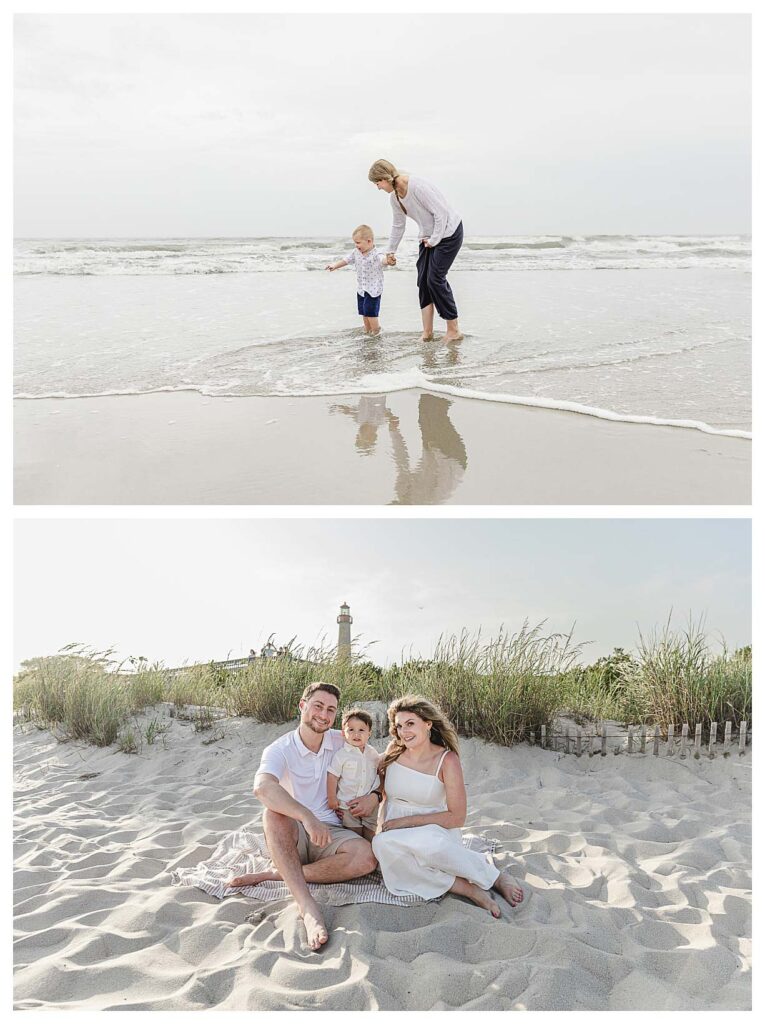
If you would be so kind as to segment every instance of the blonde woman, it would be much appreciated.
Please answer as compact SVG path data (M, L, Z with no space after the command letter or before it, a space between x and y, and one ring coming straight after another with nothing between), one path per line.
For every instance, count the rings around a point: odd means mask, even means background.
M514 907L524 899L523 890L506 871L501 872L481 855L464 847L460 829L466 818L466 795L455 730L439 708L421 695L408 695L394 701L388 709L391 741L379 764L384 794L384 823L372 843L386 887L396 895L416 895L426 899L438 898L448 891L466 897L496 918L500 918L500 909L490 892L496 890Z
M447 325L444 341L451 342L461 340L456 302L446 276L463 242L463 229L460 216L449 204L441 192L427 180L400 171L389 161L380 158L370 167L368 178L381 190L390 194L393 219L387 254L388 265L395 265L395 253L405 232L406 218L410 217L418 223L420 241L417 265L417 280L423 328L422 341L433 340L434 308Z

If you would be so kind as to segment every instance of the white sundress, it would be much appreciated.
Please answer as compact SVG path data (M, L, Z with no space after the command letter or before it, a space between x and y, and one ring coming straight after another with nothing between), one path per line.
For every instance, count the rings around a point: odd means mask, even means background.
M413 894L425 899L434 899L449 891L458 876L485 889L490 889L499 876L499 870L479 853L464 847L460 828L448 829L434 824L377 833L372 843L386 887L394 894L400 896ZM435 775L426 774L394 762L388 766L385 781L385 820L423 814L432 814L447 811L446 790L438 775L447 750L440 759Z

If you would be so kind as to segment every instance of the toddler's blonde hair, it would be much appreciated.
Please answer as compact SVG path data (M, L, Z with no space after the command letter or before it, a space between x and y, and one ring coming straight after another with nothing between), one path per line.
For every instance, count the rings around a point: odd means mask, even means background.
M359 237L372 241L374 241L374 232L372 228L365 224L360 224L352 233L352 239Z

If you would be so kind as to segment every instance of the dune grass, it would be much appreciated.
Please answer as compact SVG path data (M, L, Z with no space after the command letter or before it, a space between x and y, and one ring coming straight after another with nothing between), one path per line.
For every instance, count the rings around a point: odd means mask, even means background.
M663 729L670 724L688 723L693 725L701 723L705 735L712 722L732 721L736 728L743 719L751 724L752 706L752 671L751 652L731 652L724 646L721 654L714 654L700 624L691 623L686 630L674 632L669 625L646 636L639 634L637 665L628 668L625 674L625 703L634 720L659 724Z
M532 627L525 623L517 633L508 633L502 630L497 637L484 640L481 635L464 631L458 636L447 636L440 639L430 660L409 661L384 673L382 699L389 700L407 693L420 693L437 703L451 720L461 735L479 737L489 742L507 745L528 738L530 731L551 723L559 709L559 679L569 670L581 652L580 646L574 645L570 634L546 634L542 624Z
M14 681L14 708L42 727L56 726L59 735L106 746L119 741L123 749L133 748L132 715L161 701L223 708L232 715L250 716L263 723L283 723L296 719L299 697L307 684L319 680L339 686L342 707L361 701L389 701L408 692L420 693L439 704L461 734L506 746L526 739L564 713L585 722L610 719L633 724L675 725L717 722L751 720L751 652L716 652L699 624L681 631L671 630L670 624L649 634L640 633L634 656L619 650L587 667L581 664L583 645L575 644L571 634L546 633L543 625L524 624L515 634L502 630L494 639L466 632L441 637L430 659L407 659L384 670L360 658L338 662L333 649L294 649L291 656L256 660L239 671L228 671L212 664L171 670L139 660L127 671L111 659L110 652L98 653L72 646L56 656L28 661Z

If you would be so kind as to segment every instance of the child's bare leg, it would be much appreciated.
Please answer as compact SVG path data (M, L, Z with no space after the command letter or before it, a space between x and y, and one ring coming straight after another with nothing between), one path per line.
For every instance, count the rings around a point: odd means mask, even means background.
M370 317L365 319L368 324L370 333L375 335L379 333L380 329L379 317Z
M431 304L421 309L423 331L421 340L426 341L432 340L434 327L434 306L431 302Z

